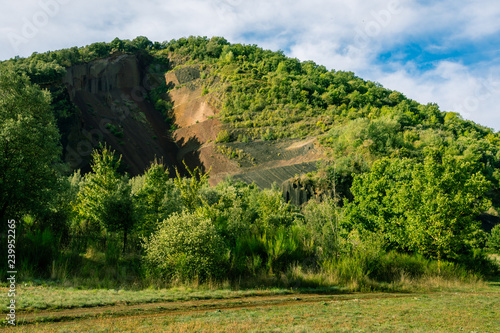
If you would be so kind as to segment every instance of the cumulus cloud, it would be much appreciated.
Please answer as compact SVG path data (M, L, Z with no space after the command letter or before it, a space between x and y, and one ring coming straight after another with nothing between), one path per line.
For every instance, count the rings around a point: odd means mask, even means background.
M472 71L468 67L461 64L447 61L443 61L438 63L434 69L417 74L408 72L406 68L401 67L396 71L389 73L379 72L369 74L378 78L378 82L382 83L387 88L403 92L408 97L424 104L429 103L436 103L440 106L441 110L459 112L464 118L497 130L500 128L500 114L497 109L500 104L500 82L499 78L500 68L490 68L489 73Z
M204 36L223 36L231 42L253 44L273 50L283 49L287 55L303 60L312 60L330 69L354 71L358 76L378 82L391 89L398 90L421 103L436 102L445 110L457 110L465 117L500 130L500 120L496 113L500 101L498 91L493 89L486 94L477 93L486 86L495 87L495 74L499 73L500 63L493 37L500 31L500 6L496 0L432 1L410 0L375 0L368 2L360 0L316 0L300 1L186 0L182 1L160 0L133 1L129 0L26 0L5 2L0 13L0 59L7 59L17 55L28 56L32 53L83 45L98 41L110 41L114 38L131 39L142 34L157 42L191 35ZM415 44L430 57L426 57L408 51L406 46ZM457 45L466 45L467 49L459 49ZM467 61L460 57L467 52ZM481 40L481 50L475 45ZM382 54L391 54L381 59Z

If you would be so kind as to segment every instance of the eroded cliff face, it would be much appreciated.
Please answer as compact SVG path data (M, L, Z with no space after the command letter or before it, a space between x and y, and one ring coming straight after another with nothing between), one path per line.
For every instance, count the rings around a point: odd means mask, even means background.
M170 99L173 103L173 116L178 129L172 134L179 148L177 156L178 161L184 160L191 167L199 166L206 171L210 170L210 177L209 181L213 186L229 176L238 181L243 181L247 183L254 183L261 188L271 188L273 183L279 185L297 175L315 171L317 167L317 161L325 157L319 149L315 139L287 139L276 141L229 142L223 143L217 143L217 134L224 129L232 130L218 121L216 115L219 111L216 105L221 105L217 92L223 90L223 85L218 78L213 76L206 80L202 79L199 66L193 65L181 65L165 74L165 79L168 86L172 88L169 93ZM283 185L285 199L299 205L312 196L307 192Z
M318 160L325 157L314 138L265 141L216 143L219 131L228 128L216 118L220 101L216 93L222 86L216 76L204 81L198 65L176 65L175 69L166 72L143 65L136 55L123 54L68 68L63 81L71 100L79 108L79 114L75 116L74 123L66 133L65 158L73 168L88 171L93 149L106 142L121 156L125 171L132 175L142 174L155 158L160 159L171 169L178 167L182 174L184 162L191 168L200 167L206 171L210 170L210 183L214 185L230 175L236 180L257 184L260 188L270 188L273 184L282 185L285 199L300 206L312 196L312 189L290 181L294 176L314 171ZM170 115L178 129L171 131L164 118L147 100L147 93L162 81L171 89L168 94L173 106Z
M315 196L314 189L311 184L302 184L299 180L291 178L291 179L284 181L281 185L281 189L283 193L283 197L286 202L289 202L295 205L300 206L305 203L310 199Z
M67 69L67 73L63 80L67 87L71 97L74 98L78 92L87 92L93 94L111 93L120 90L132 89L137 87L141 87L141 71L136 56L127 54L118 56L94 61L90 63L73 66Z
M78 108L80 112L77 116L73 126L67 135L65 149L65 160L70 163L72 168L87 170L91 157L92 149L105 142L113 148L117 154L122 155L122 163L125 170L133 175L142 173L151 163L156 158L171 166L177 166L176 156L177 148L170 138L168 128L160 112L156 111L146 98L148 91L154 87L154 77L147 74L147 68L143 67L135 55L123 54L67 68L67 73L63 80L71 100Z

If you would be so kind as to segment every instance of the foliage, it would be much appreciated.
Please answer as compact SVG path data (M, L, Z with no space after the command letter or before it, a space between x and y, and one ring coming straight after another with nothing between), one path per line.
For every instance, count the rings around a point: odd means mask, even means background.
M108 123L107 125L106 123L106 128L110 130L111 133L115 136L119 138L122 138L124 134L123 132L123 128L121 131L120 128L121 127L111 124L112 123Z
M5 221L6 218L18 218L27 213L38 215L43 211L52 198L52 191L57 189L57 177L58 171L56 167L61 151L58 145L59 136L50 106L50 95L36 85L32 85L26 75L18 75L10 71L0 71L0 220ZM5 223L0 223L0 231L5 231Z
M221 277L224 272L224 268L226 249L223 241L211 221L195 213L184 212L180 214L175 213L161 224L158 230L144 245L145 252L144 259L147 271L152 275L169 279L178 279L182 281L190 281L196 279L202 281L210 278L217 279Z
M21 263L26 270L23 274L35 276L41 276L48 277L53 261L57 256L57 248L59 244L58 240L52 231L46 229L44 230L29 230L20 237L17 242L18 246L16 254L23 259Z
M164 48L160 43L154 43L144 36L139 36L132 40L122 40L115 38L111 43L97 42L80 48L76 47L55 51L50 51L43 53L33 53L30 57L26 58L16 57L5 62L4 65L10 66L21 72L27 73L30 78L36 83L49 83L61 79L65 73L65 67L69 67L73 65L77 65L113 55L116 52L138 53L148 50L158 50Z
M221 130L217 135L216 142L219 143L227 143L231 141L231 137L229 132L226 130Z
M343 283L353 282L364 283L367 279L372 271L377 270L378 260L384 253L382 238L375 233L354 229L341 239L341 243L339 248L340 252L338 256L328 258L321 262L323 268Z
M185 167L190 175L190 178L182 178L178 170L176 168L176 177L174 180L175 186L179 189L181 202L187 210L192 211L200 204L200 200L199 193L203 185L207 184L209 175L210 172L204 173L197 167L191 171L185 164Z
M461 255L467 255L481 240L481 233L476 217L490 206L484 195L491 185L480 172L473 173L473 167L470 163L454 157L444 156L441 161L439 156L430 155L421 163L408 159L382 159L374 163L371 172L355 177L352 188L355 201L348 206L348 214L352 224L364 229L383 234L388 248L395 248L402 251L409 250L418 252L439 260L445 258L457 260Z
M293 217L290 204L283 202L283 198L280 192L276 189L267 189L261 191L258 195L256 199L257 208L259 212L259 217L254 221L260 233L267 233L272 232L281 226L287 227L292 225Z
M169 89L168 88L165 81L162 81L159 85L155 87L148 92L148 98L151 103L155 108L157 110L161 112L167 122L171 121L170 117L171 117L170 113L173 107L173 105L168 94L167 93Z
M285 228L284 226L277 227L270 236L265 232L260 239L267 256L266 268L270 274L277 272L283 272L292 264L300 261L304 259L306 252L302 249L301 228L297 226L293 226L289 228Z
M302 61L252 45L232 44L223 38L191 37L159 43L140 36L132 40L115 39L110 43L100 43L13 59L0 63L0 218L23 216L23 240L50 260L56 257L48 242L68 247L72 265L77 266L85 259L105 257L102 266L117 271L125 258L118 254L117 237L123 236L123 252L129 236L137 246L138 239L144 239L143 267L151 277L166 278L167 282L250 278L256 281L263 276L276 281L303 269L326 273L333 282L371 284L373 280L395 283L397 275L415 277L433 273L436 266L439 274L460 275L459 264L478 272L485 262L483 248L486 238L475 218L491 205L500 206L500 134L461 118L457 113L440 111L436 104L422 105L376 83L361 79L351 72L329 70L311 61ZM150 74L191 65L201 69L200 82L206 101L219 110L216 116L224 125L217 135L217 151L240 160L250 158L245 152L222 144L233 141L274 140L314 136L329 154L312 180L321 198L315 198L301 208L285 203L279 188L260 189L253 185L224 181L212 188L208 183L209 172L186 168L189 177L182 177L178 170L172 180L165 165L155 160L143 174L130 179L118 171L120 161L107 146L94 153L91 173L60 177L57 125L62 131L77 113L63 83L65 68L102 58L115 57L124 53L135 54L141 66L161 64L150 68ZM169 86L160 80L148 89L148 102L161 112L173 130ZM25 248L26 256L41 263L35 269L46 275L49 263ZM488 248L498 251L497 227L488 238ZM108 128L117 138L124 135L119 127L109 124ZM84 276L91 275L92 264L85 264L79 272ZM129 246L131 257L140 258L143 254L140 249ZM139 275L139 264L132 264L132 269ZM43 91L29 80L49 89Z
M343 211L333 200L329 198L321 202L317 202L311 199L302 209L304 217L304 232L303 237L308 240L308 246L314 249L317 258L320 262L329 258L337 258L341 255L342 251L341 239L343 239L348 235L342 219Z
M83 185L77 196L77 199L74 205L74 209L77 215L77 230L84 234L88 232L98 235L107 231L114 232L118 231L123 232L123 245L125 250L127 238L127 234L134 224L136 220L134 204L131 197L131 188L126 177L120 176L117 171L120 161L115 161L114 152L105 146L100 152L96 150L93 154L92 172L86 175Z
M500 254L500 225L496 225L496 226L492 228L491 232L488 238L487 244L487 248L489 249L495 253Z
M142 178L142 183L139 188L134 191L133 196L139 213L141 222L137 227L140 234L147 237L157 229L158 223L165 219L174 212L181 211L182 207L179 197L179 189L175 187L174 183L169 177L169 172L162 163L155 160L151 164L148 170L146 170Z
M222 111L217 115L227 126L228 133L237 133L238 140L275 140L286 137L318 136L322 145L331 149L331 158L349 161L337 181L343 184L342 194L350 199L349 189L353 174L368 171L373 162L383 157L416 159L423 162L428 150L439 149L448 155L461 156L474 164L474 172L480 172L493 184L489 197L497 206L500 174L494 170L500 166L499 135L492 130L462 119L458 114L451 112L442 112L436 104L423 105L407 98L400 93L383 88L379 83L363 80L352 73L327 69L310 61L301 62L296 59L287 58L283 53L264 50L254 45L231 44L222 38L190 37L164 43L165 48L157 54L168 54L193 64L202 64L210 70L210 77L217 77L221 80L207 81L210 92L220 101ZM219 142L225 142L230 139L223 130L220 134Z

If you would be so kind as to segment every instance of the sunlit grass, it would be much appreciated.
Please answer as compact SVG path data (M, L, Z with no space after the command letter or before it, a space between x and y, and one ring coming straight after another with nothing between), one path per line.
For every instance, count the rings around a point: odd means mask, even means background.
M49 309L66 309L82 307L93 307L113 305L126 305L146 303L168 302L209 299L226 299L242 297L278 295L288 294L294 292L289 289L275 288L242 290L220 289L211 289L206 285L193 288L186 286L160 289L150 288L142 290L87 289L66 288L55 286L22 284L17 286L16 295L16 307L18 311L31 311ZM5 304L9 301L7 288L0 288L0 304ZM2 307L2 312L7 312L6 307Z
M167 314L144 315L126 317L83 320L71 323L56 323L36 326L30 325L23 327L26 332L120 332L124 331L177 332L333 332L430 332L471 331L493 332L498 329L500 322L500 289L489 288L489 292L479 293L435 293L408 295L400 297L396 295L351 295L341 300L282 306L266 306L243 309L228 309L181 313L177 315Z

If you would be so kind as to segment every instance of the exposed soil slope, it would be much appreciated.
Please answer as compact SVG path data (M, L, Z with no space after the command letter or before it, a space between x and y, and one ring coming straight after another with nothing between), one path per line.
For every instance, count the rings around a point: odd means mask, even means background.
M303 140L293 139L278 141L265 141L216 143L218 133L227 127L214 118L219 111L213 106L217 96L211 93L203 93L203 86L209 85L201 77L199 69L195 66L182 66L169 72L165 76L167 85L174 88L169 92L170 99L173 103L173 116L179 129L174 132L173 136L179 148L177 156L178 161L184 160L190 167L200 166L205 170L210 170L210 183L215 184L229 176L248 183L255 182L260 188L269 188L274 183L280 185L288 179L298 174L314 171L318 160L325 157L313 138Z
M261 188L271 187L273 183L280 185L295 175L316 170L316 162L324 156L313 138L276 141L265 141L217 143L217 136L221 130L231 130L217 119L219 105L216 92L218 77L205 79L199 65L184 65L177 63L177 67L163 74L157 74L141 62L136 55L118 54L111 57L68 68L63 80L71 100L78 108L80 112L75 123L62 142L67 142L65 148L65 158L74 169L81 168L87 171L92 149L105 142L121 155L126 171L133 175L140 174L155 158L162 159L168 167L182 167L184 161L190 168L199 167L206 171L210 170L210 182L214 185L228 176L250 183L254 182ZM171 115L177 129L172 132L159 111L155 110L147 98L147 93L163 79L169 88L168 97L173 105Z

